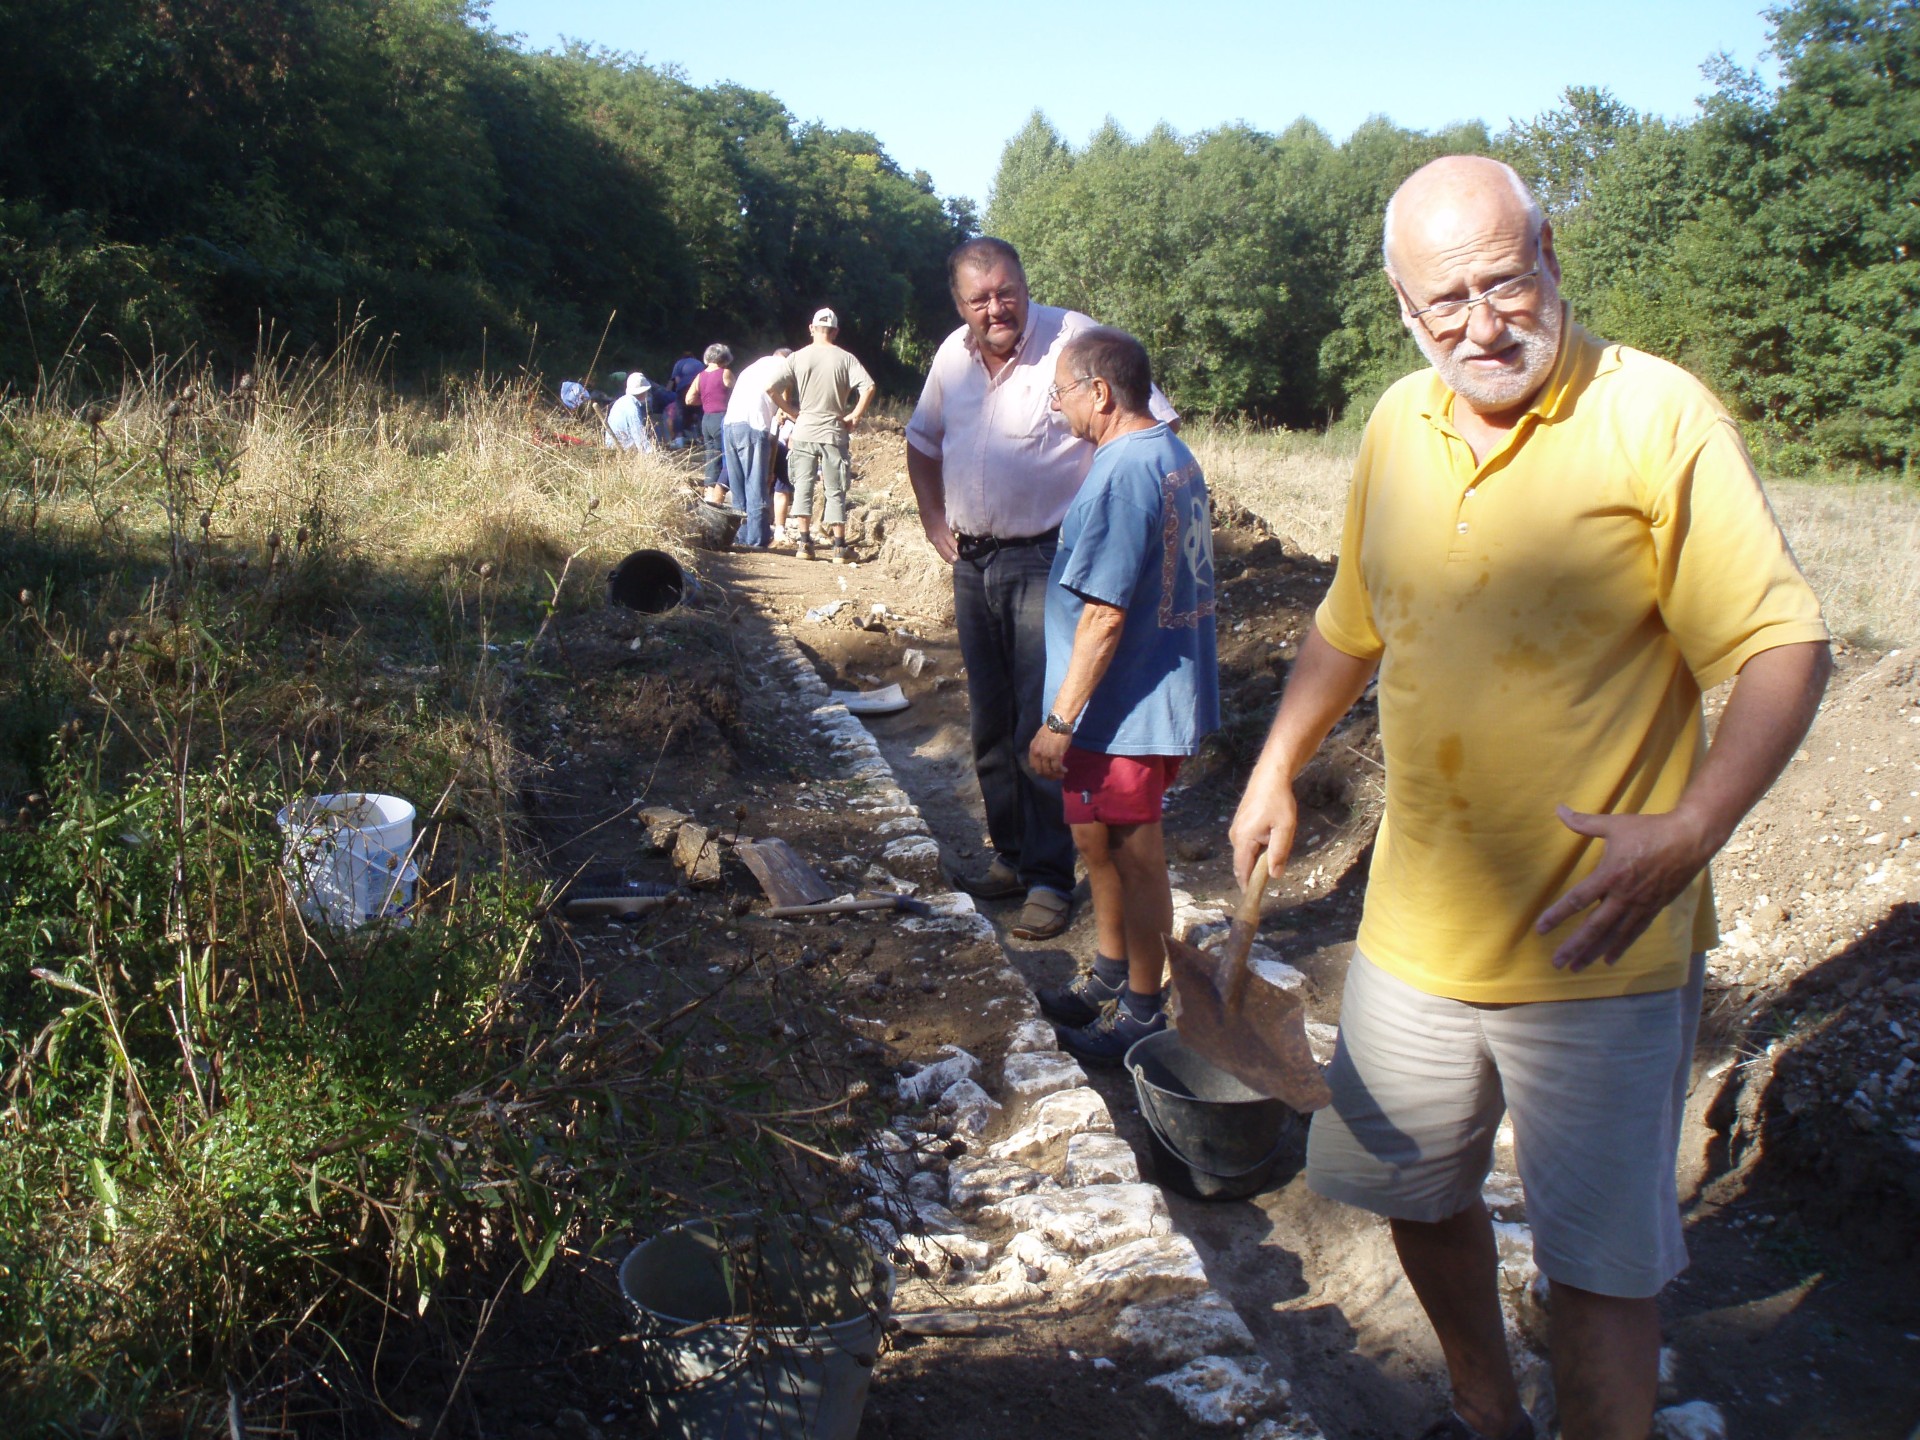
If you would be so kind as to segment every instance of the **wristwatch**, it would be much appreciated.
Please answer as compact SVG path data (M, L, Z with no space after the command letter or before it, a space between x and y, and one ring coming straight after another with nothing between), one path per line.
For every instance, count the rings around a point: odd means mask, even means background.
M1045 718L1045 728L1053 733L1070 736L1074 731L1075 725L1050 711Z

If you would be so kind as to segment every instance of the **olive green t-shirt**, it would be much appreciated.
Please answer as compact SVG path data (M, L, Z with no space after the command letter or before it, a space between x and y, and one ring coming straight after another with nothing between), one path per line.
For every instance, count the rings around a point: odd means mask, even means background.
M770 388L783 391L789 386L799 413L792 441L845 444L847 432L842 417L852 410L856 398L874 385L871 377L857 357L835 345L808 344L791 354Z

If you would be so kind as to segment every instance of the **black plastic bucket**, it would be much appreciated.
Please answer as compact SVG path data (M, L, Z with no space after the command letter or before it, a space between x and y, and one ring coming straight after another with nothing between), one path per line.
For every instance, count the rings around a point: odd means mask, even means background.
M715 504L700 498L694 505L695 543L707 549L725 551L730 548L747 517L746 512L729 506Z
M607 602L648 614L662 614L683 603L692 603L698 596L699 586L696 578L686 573L672 555L656 549L643 549L631 553L607 575Z
M1123 1058L1149 1129L1156 1173L1163 1184L1193 1198L1207 1200L1241 1200L1263 1190L1295 1127L1295 1112L1282 1101L1263 1096L1184 1045L1171 1028L1143 1038L1131 1046Z

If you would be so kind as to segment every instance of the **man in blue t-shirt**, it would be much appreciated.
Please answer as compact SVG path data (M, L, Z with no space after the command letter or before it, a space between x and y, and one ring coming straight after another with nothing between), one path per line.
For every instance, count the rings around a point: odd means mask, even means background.
M1136 338L1103 326L1075 335L1058 356L1051 401L1077 437L1097 445L1091 469L1062 521L1046 599L1047 694L1052 705L1028 752L1035 773L1063 783L1065 817L1088 872L1099 943L1093 968L1062 989L1040 991L1040 1004L1059 1026L1062 1045L1085 1062L1117 1064L1131 1043L1166 1026L1160 989L1173 910L1161 828L1165 790L1219 720L1214 578L1209 495L1192 451L1148 411L1151 377L1147 354Z

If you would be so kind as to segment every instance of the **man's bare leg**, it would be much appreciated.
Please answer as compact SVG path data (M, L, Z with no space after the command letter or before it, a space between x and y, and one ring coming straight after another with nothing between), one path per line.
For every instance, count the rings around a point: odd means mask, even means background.
M1089 890L1095 917L1097 955L1114 959L1127 957L1125 918L1125 885L1114 859L1110 828L1101 822L1073 824L1070 828L1075 845L1087 868Z
M1557 1407L1565 1440L1644 1440L1650 1429L1657 1396L1660 1330L1656 1300L1611 1297L1556 1282L1551 1285L1550 1338Z
M1158 995L1162 986L1165 964L1165 938L1172 929L1173 911L1161 823L1110 827L1114 865L1122 887L1125 951L1129 969L1129 988L1140 995Z
M1391 1227L1401 1263L1434 1328L1449 1369L1454 1410L1475 1430L1492 1437L1506 1437L1519 1421L1522 1409L1511 1365L1497 1290L1497 1256L1490 1216L1478 1198L1468 1208L1440 1222L1391 1221Z

